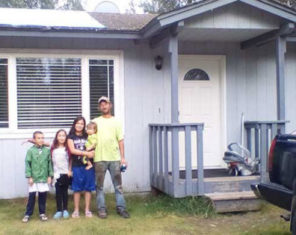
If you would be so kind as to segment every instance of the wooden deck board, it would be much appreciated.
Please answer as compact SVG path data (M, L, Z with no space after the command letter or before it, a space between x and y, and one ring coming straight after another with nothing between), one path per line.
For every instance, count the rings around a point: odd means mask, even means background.
M235 176L221 177L217 177L205 178L204 181L207 182L224 181L244 181L255 180L260 179L260 176L252 175L254 176Z
M259 180L260 178L260 176L254 175L252 176L234 176L220 177L216 177L204 178L204 182L229 182L246 181ZM169 181L172 181L172 177L170 174L168 177ZM180 182L185 182L185 179L179 179ZM194 177L193 181L197 181L199 179L195 178Z
M237 192L215 193L211 193L204 195L207 197L211 200L216 212L219 213L239 212L252 211L260 210L262 206L262 203L260 199L258 199L252 191L243 191L241 192Z
M178 178L173 186L173 178L171 174L167 174L165 177L163 174L154 174L152 178L153 179L152 184L153 187L176 198L180 198L188 196L201 196L206 194L215 193L230 193L235 192L250 191L251 184L257 184L260 180L260 176L256 175L250 176L230 176L227 174L220 174L221 170L217 175L219 176L215 177L214 178L215 174L212 170L210 177L205 177L203 181L203 185L204 189L201 193L198 188L198 184L199 182L197 178L192 177L191 184L189 185L185 178ZM166 180L168 183L168 187L164 187L164 183ZM190 190L190 193L188 193L188 186Z
M255 199L256 197L256 195L252 192L254 191L241 191L243 192L239 192L221 193L212 193L206 194L204 195L208 197L212 200L230 200L247 199Z

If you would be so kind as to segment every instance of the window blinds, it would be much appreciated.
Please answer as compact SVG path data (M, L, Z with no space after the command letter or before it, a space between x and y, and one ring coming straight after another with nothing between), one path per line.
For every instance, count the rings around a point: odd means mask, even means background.
M89 68L90 90L90 113L91 119L97 117L101 114L98 110L98 100L101 96L105 96L109 97L109 98L113 104L113 106L112 113L114 109L114 61L112 60L89 60Z
M8 126L8 68L7 59L1 59L0 57L0 128L7 128Z
M17 68L17 98L18 128L20 129L45 128L52 128L69 127L77 116L81 115L82 110L81 105L81 59L75 58L16 58Z

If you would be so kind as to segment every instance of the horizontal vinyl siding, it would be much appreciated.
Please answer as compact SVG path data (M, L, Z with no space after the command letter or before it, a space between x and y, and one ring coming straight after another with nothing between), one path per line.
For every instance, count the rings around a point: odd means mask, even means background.
M11 47L28 48L33 47L37 48L82 49L118 49L123 50L124 60L125 126L125 153L129 165L128 169L123 175L123 185L125 191L146 191L150 189L149 174L148 123L170 122L170 77L169 58L167 52L167 47L164 45L152 51L147 44L112 40L108 41L92 40L83 41L68 39L62 40L55 39L51 41L46 39L21 40L12 39L6 41L0 40L1 47ZM179 48L179 54L191 54L226 55L226 66L227 132L227 143L240 140L240 116L243 111L247 120L276 120L276 82L274 53L275 49L274 44L269 44L263 47L244 50L240 50L239 44L225 43L209 43L181 42ZM31 145L21 145L22 140L0 140L0 149L4 149L1 157L5 160L0 161L0 188L8 189L0 192L0 198L9 198L27 195L27 185L24 175L24 161L26 149ZM295 94L296 83L294 79L295 69L293 62L296 57L288 54L288 73L287 92L293 96L288 106L292 106ZM154 56L159 55L164 57L163 69L157 71L154 67ZM296 125L296 111L291 108L286 117L294 122L289 125ZM109 176L107 176L107 181L105 185L106 191L113 191Z
M123 50L124 59L123 64L124 81L125 105L125 152L128 163L128 170L123 175L123 183L124 191L133 192L150 191L149 164L149 149L148 151L149 140L148 123L165 122L166 116L170 116L164 101L165 97L171 95L168 93L164 93L165 82L163 74L167 67L163 70L157 71L154 67L154 62L152 53L148 45L142 44L135 44L132 42L100 42L91 40L90 44L84 43L79 45L76 49L80 48L85 49L119 49ZM16 140L8 140L0 139L0 149L5 149L1 157L6 160L0 162L0 187L8 189L4 191L0 190L0 198L9 198L22 197L27 195L27 184L24 173L25 167L24 161L26 152L31 144L20 145L24 140L20 139ZM69 40L60 40L61 44L55 46L59 47L63 46L66 49L73 49L76 43ZM113 187L108 172L104 186L107 193L113 191ZM41 48L46 48L56 41L51 42L44 40L35 45ZM30 40L25 46L21 41L16 40L16 45L21 45L27 48L32 45ZM167 59L164 64L169 64Z
M185 26L192 28L209 28L207 29L216 28L242 29L270 29L270 30L278 28L279 23L280 21L279 17L275 17L275 16L250 6L243 3L235 3L219 8L213 10L195 17L193 17L185 21Z
M126 155L129 165L127 172L124 175L124 188L129 191L145 191L150 190L149 161L149 131L148 127L149 123L162 123L166 121L167 109L164 102L165 97L170 95L165 93L164 75L165 69L159 71L155 70L153 56L149 47L142 45L138 45L132 50L126 50L124 53L125 73L124 71L125 79L125 145Z
M17 139L19 140L5 140L1 139L0 142L1 155L0 168L0 189L1 187L0 195L0 199L4 198L8 198L23 197L28 194L28 185L27 181L25 177L25 157L27 149L32 145L30 144L26 144L22 145L23 140Z
M286 129L287 133L294 131L296 128L296 109L295 105L296 97L296 47L295 43L288 43L286 57L286 65L285 69L286 75L285 90L286 112L286 120L290 121L287 125Z

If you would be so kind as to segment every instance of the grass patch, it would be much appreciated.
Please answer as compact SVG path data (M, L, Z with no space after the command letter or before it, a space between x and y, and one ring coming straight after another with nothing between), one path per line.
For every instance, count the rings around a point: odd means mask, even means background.
M198 197L190 197L183 199L174 199L165 195L153 196L149 195L145 196L126 196L127 206L131 215L131 219L124 219L119 217L116 213L115 209L116 207L114 195L107 194L106 197L108 212L108 218L105 220L100 219L95 216L96 209L95 194L92 201L92 210L94 213L94 218L89 219L84 217L83 200L81 203L81 218L55 221L52 217L56 210L54 196L50 195L47 202L47 214L50 219L48 222L41 222L38 218L38 207L36 202L34 214L28 224L23 224L21 221L26 205L26 200L22 198L13 200L0 200L0 234L39 234L126 234L139 234L143 235L148 234L243 234L247 235L260 234L264 235L271 234L289 234L289 224L282 221L278 216L284 212L276 207L268 205L262 211L256 212L221 215L216 215L209 201L204 198ZM69 211L72 212L73 208L73 203L72 196L69 197Z
M210 201L205 198L201 197L189 197L181 199L175 199L163 194L155 197L154 196L140 197L127 197L127 204L131 206L130 210L138 215L164 214L166 215L170 214L174 214L179 216L183 215L188 216L200 215L206 218L215 214L215 213Z

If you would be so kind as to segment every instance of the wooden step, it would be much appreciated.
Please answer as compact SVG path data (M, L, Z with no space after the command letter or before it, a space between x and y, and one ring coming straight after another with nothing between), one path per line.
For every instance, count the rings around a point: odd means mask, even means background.
M206 194L205 196L210 198L217 213L239 212L260 210L261 208L262 203L260 199L258 199L252 191L243 191L241 192L236 192L218 193L214 193Z
M205 187L205 193L210 193L208 194L217 193L229 193L236 192L249 191L251 190L250 185L253 184L258 183L260 179L258 176L241 176L237 177L231 176L233 177L224 177L206 178L204 179Z

